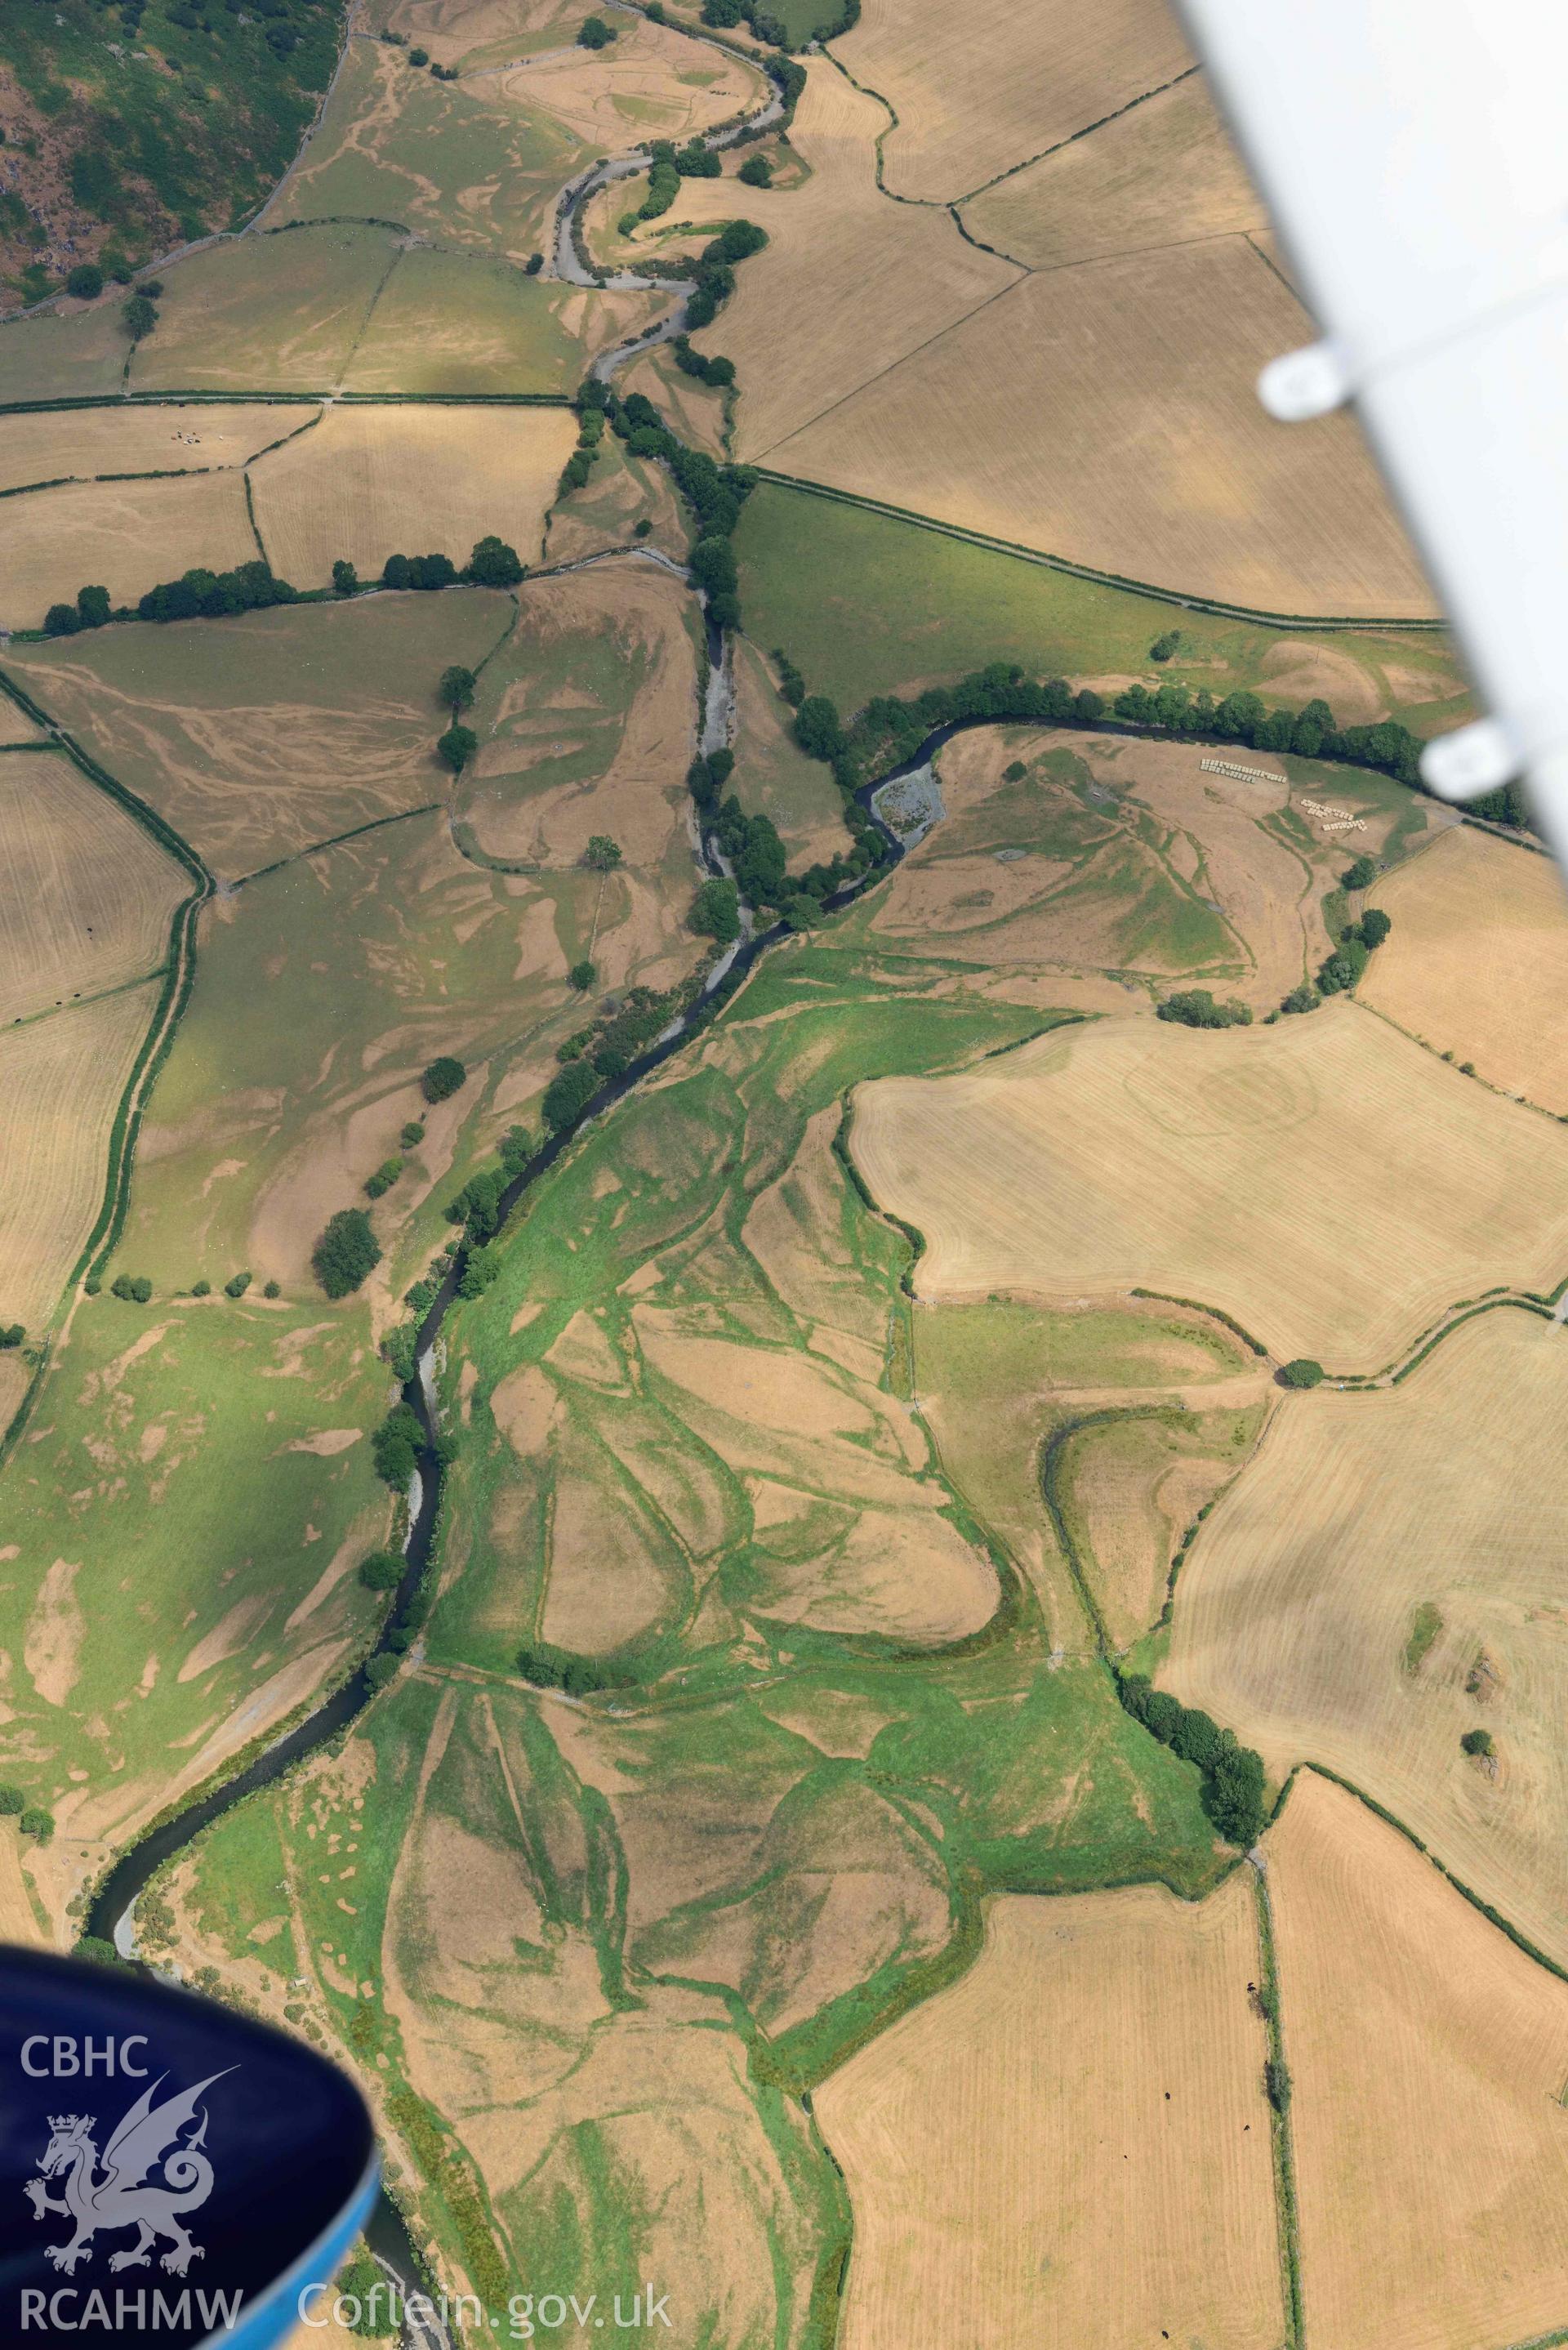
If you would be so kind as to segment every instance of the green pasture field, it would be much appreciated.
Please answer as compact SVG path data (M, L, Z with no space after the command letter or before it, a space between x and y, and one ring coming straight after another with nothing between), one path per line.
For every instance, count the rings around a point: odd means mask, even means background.
M81 309L70 305L70 315L45 311L0 324L0 404L46 400L93 398L119 392L130 345L120 326L118 305L107 299Z
M323 1651L297 1686L296 1702L328 1668L365 1645L376 1605L348 1571L292 1631L285 1624L346 1543L358 1555L385 1537L390 1509L363 1438L387 1409L391 1383L369 1347L363 1309L226 1298L175 1299L161 1289L145 1307L103 1295L82 1303L25 1441L5 1467L12 1552L0 1571L0 1639L22 1665L13 1679L10 1773L48 1804L71 1792L70 1771L83 1771L88 1800L121 1818L137 1803L152 1812L178 1774L274 1675L315 1648ZM190 1670L197 1647L228 1619L215 1656ZM355 1430L361 1437L320 1453L306 1448L329 1432ZM112 1269L140 1269L122 1250Z
M346 390L450 395L539 393L569 396L586 371L588 352L562 317L571 307L604 298L540 278L529 278L508 262L426 248L401 255L342 378ZM646 296L651 316L659 297Z
M156 328L136 348L130 386L136 392L194 389L219 390L325 390L336 388L396 255L395 232L386 227L343 224L256 234L211 246L172 265L164 279Z
M439 82L408 63L406 51L361 39L354 41L314 139L269 218L278 223L354 218L396 222L447 244L479 247L523 261L547 242L549 220L558 192L593 154L560 120L542 109L526 110L489 85L477 89Z
M1241 687L1271 693L1263 663L1283 638L1301 642L1302 632L1222 619L1087 580L892 517L766 481L747 500L736 535L744 626L760 648L782 648L804 671L810 690L829 694L848 715L872 696L952 680L996 660L1019 662L1033 675L1161 677L1222 693ZM1382 690L1390 663L1402 673L1395 714L1417 731L1459 722L1469 704L1440 698L1459 682L1451 648L1440 635L1337 630L1321 640L1355 661ZM1179 627L1184 650L1161 669L1149 664L1149 644Z

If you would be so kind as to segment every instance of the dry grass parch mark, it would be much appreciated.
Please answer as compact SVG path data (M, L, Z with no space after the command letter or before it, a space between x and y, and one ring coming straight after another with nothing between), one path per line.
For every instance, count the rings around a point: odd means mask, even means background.
M131 604L154 586L198 565L220 572L254 559L258 552L246 511L244 477L237 470L185 478L77 483L0 501L0 624L17 629L40 627L51 604L74 602L82 585L103 584L116 605Z
M5 1107L0 1124L0 1315L35 1329L51 1312L92 1224L104 1192L109 1132L127 1079L154 1009L158 986L151 983L0 1034L0 1093Z
M576 436L576 421L566 410L378 405L334 407L317 426L257 463L250 478L257 526L276 573L305 588L327 585L336 559L349 559L367 578L377 576L389 554L442 552L462 567L480 536L498 534L532 567L539 560L546 509Z
M1049 1035L1001 1060L942 1079L886 1078L857 1088L852 1149L879 1205L918 1227L928 1243L914 1277L920 1296L956 1300L1011 1287L1052 1295L1140 1287L1202 1300L1232 1315L1281 1358L1314 1355L1335 1371L1376 1372L1454 1303L1499 1284L1550 1287L1568 1262L1568 1135L1536 1114L1487 1094L1349 1001L1274 1026L1197 1031L1130 1014Z
M834 43L834 53L859 82L883 96L898 119L883 141L884 175L890 193L929 203L950 203L1078 133L1191 68L1191 55L1167 0L1107 0L1086 15L1064 0L1044 0L1031 12L1026 35L1009 0L970 0L960 26L945 0L866 0L857 25Z
M118 778L151 804L225 878L235 878L370 821L444 798L450 780L432 749L445 719L434 691L443 667L453 661L474 669L497 642L514 615L510 598L495 590L456 589L433 597L409 592L318 605L280 607L223 619L117 627L49 643L11 646L10 660L28 691Z
M638 16L622 15L617 17L617 41L608 48L593 53L574 43L487 82L520 108L545 109L566 124L593 151L616 152L653 138L670 138L680 144L764 103L768 81L753 65L714 44L698 48L682 34Z
M1260 1453L1206 1523L1181 1573L1164 1681L1184 1700L1210 1710L1282 1775L1300 1759L1331 1767L1386 1805L1454 1872L1560 1963L1568 1964L1568 1767L1560 1734L1568 1685L1561 1560L1568 1521L1555 1469L1568 1393L1568 1339L1559 1326L1517 1310L1496 1309L1459 1326L1396 1389L1284 1398ZM1406 1659L1414 1623L1422 1607L1436 1607L1442 1626L1413 1670ZM1463 1732L1486 1728L1499 1749L1495 1776L1460 1752Z
M940 2341L950 2350L1028 2343L1045 2350L1125 2350L1129 2343L1200 2340L1210 2350L1275 2350L1282 2327L1268 2112L1262 2095L1264 2030L1248 1998L1260 1964L1250 1882L1244 1870L1198 1906L1153 1886L1052 1898L1002 1898L990 1908L984 1952L961 1981L904 2016L826 2081L814 2095L816 2117L849 2186L856 2229L839 2334L845 2350Z
M1568 2261L1568 1988L1534 1964L1474 1910L1403 1837L1348 1794L1308 1772L1296 1782L1282 1816L1265 1840L1277 1950L1282 2034L1291 2069L1303 2293L1309 2335L1343 2350L1488 2350L1553 2336L1566 2315Z
M343 223L225 240L171 265L164 277L157 329L137 345L130 366L130 389L136 392L192 390L324 391L334 388L398 251L397 234L386 226Z
M190 879L130 817L59 755L0 761L0 1029L79 996L100 993L155 969L165 957L173 910L191 889Z
M1102 573L1276 614L1432 618L1437 607L1353 421L1343 415L1283 433L1262 411L1253 388L1260 365L1311 331L1301 307L1242 236L1228 236L1162 252L1087 263L1033 276L970 316L886 354L881 373L861 369L862 389L835 407L826 391L792 432L777 402L752 414L742 392L742 453L781 471L1082 564ZM731 336L743 387L753 379Z
M964 225L973 236L1035 270L1251 229L1266 223L1267 213L1227 135L1202 78L1195 73L980 193L960 208Z
M1568 1114L1568 1031L1561 1014L1568 991L1568 913L1562 878L1549 858L1526 854L1517 846L1467 826L1457 828L1407 869L1380 879L1368 894L1393 919L1393 933L1369 968L1360 992L1366 1003L1457 1060L1473 1062L1481 1078L1560 1115Z
M766 230L770 246L745 263L718 321L694 338L704 350L732 357L741 383L735 454L748 462L1020 279L1017 265L967 244L946 214L889 202L876 185L874 142L886 111L821 59L811 59L791 131L791 141L812 168L805 185L789 190L743 188L732 178L682 181L676 215L705 236L714 224L744 216Z
M400 32L410 44L425 47L434 62L447 67L461 66L470 72L495 67L535 51L572 43L581 18L581 0L369 0L361 19L367 33Z
M314 411L309 408L259 403L124 405L109 409L38 412L7 416L0 449L0 490L67 480L88 481L105 475L203 472L241 467L258 452L304 425Z
M569 397L599 352L637 334L668 313L671 299L666 293L581 289L526 275L505 260L416 246L402 253L343 369L346 391L437 395L541 393Z

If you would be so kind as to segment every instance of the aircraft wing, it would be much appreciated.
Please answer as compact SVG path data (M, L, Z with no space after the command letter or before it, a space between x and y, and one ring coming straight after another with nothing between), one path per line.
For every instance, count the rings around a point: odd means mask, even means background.
M1274 0L1179 0L1189 30L1282 239L1303 300L1320 324L1323 342L1272 362L1259 380L1264 406L1285 420L1322 413L1350 399L1458 635L1491 717L1429 745L1422 772L1434 789L1459 799L1525 773L1536 816L1568 868L1568 161L1563 92L1568 87L1568 7L1550 0L1316 0L1300 8Z

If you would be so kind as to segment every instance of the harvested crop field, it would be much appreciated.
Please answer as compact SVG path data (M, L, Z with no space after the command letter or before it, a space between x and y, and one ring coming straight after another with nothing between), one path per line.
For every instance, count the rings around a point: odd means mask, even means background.
M343 374L347 390L438 395L543 393L570 396L599 351L638 333L667 311L670 298L662 294L577 288L525 275L506 262L416 246L402 255Z
M1335 1370L1377 1371L1451 1305L1501 1282L1549 1287L1568 1264L1568 1135L1530 1111L1490 1097L1343 998L1275 1027L1198 1031L1129 1015L1047 1036L1001 1061L937 1080L898 1078L858 1088L853 1149L879 1205L919 1227L928 1244L914 1275L919 1294L940 1301L1015 1287L1046 1294L1140 1286L1201 1300L1231 1313L1280 1357L1317 1356Z
M314 606L282 607L228 619L113 628L57 643L11 647L11 659L27 690L114 775L153 806L225 877L234 878L370 821L446 798L450 779L432 746L446 720L434 691L446 664L477 667L513 619L511 598L494 590L461 589L431 597L410 592Z
M110 475L203 472L242 466L256 452L295 431L312 412L308 408L261 404L125 404L108 409L46 411L8 417L0 448L0 490Z
M462 567L480 536L498 534L531 566L539 562L545 511L576 437L576 419L565 409L368 404L334 407L315 427L258 464L251 480L256 525L275 571L302 588L327 585L336 559L350 559L367 578L378 575L389 554L442 552Z
M1045 2350L1122 2350L1131 2343L1199 2340L1211 2350L1273 2350L1282 2327L1268 2114L1262 2094L1263 2028L1248 1998L1260 1961L1251 1886L1243 1870L1196 1908L1153 1886L1052 1899L1002 1898L990 1910L984 1952L959 1983L929 1999L856 2054L815 2093L815 2116L847 2181L856 2230L838 2339L846 2350L939 2340L950 2350L1029 2342Z
M1183 240L1230 235L1267 224L1267 214L1199 73L1192 73L1081 139L1072 139L961 207L970 235L1035 270L1054 270L1069 261L1096 261L1168 243L1172 221L1179 221Z
M115 604L133 603L151 588L195 566L223 571L254 557L257 550L247 515L243 475L236 471L170 479L80 483L0 500L0 624L12 628L38 628L53 602L73 603L83 584L104 584Z
M882 94L898 120L884 140L885 174L891 193L929 203L950 203L1058 145L1191 68L1190 54L1166 0L1108 0L1087 17L1064 0L1052 0L1031 14L1028 38L1021 40L1018 13L1002 0L971 0L958 33L945 0L867 0L857 25L833 47L857 81Z
M480 248L521 262L548 244L550 214L561 188L595 153L571 129L547 113L510 101L502 80L492 77L472 86L441 83L410 65L405 50L361 39L352 42L317 130L268 216L276 224L354 217L390 223L445 244Z
M741 384L735 453L749 462L1018 280L1016 265L967 245L945 215L889 202L876 185L874 140L886 120L882 108L821 60L812 60L792 128L792 142L812 169L805 185L788 190L742 188L731 178L682 182L679 214L702 226L745 216L767 231L771 245L744 264L720 320L693 338L703 348L733 358Z
M107 300L81 309L68 303L62 309L15 318L0 326L0 402L99 396L119 391L129 348L115 303Z
M1054 149L962 204L961 216L971 235L1034 269L1045 269L1165 244L1177 224L1183 240L1243 232L1266 224L1267 214L1223 127L1201 76L1193 72L1090 133Z
M134 1059L153 1013L158 989L150 983L0 1033L0 1091L6 1111L0 1122L0 1315L33 1328L48 1319L104 1196L110 1128Z
M1212 1710L1281 1773L1303 1757L1336 1770L1388 1807L1429 1844L1432 1853L1561 1963L1568 1961L1568 1771L1559 1733L1568 1694L1560 1567L1568 1517L1554 1464L1568 1393L1568 1337L1557 1325L1506 1307L1479 1315L1454 1332L1397 1388L1365 1395L1324 1393L1284 1399L1257 1458L1204 1528L1181 1574L1166 1680L1184 1700ZM1496 1773L1459 1751L1462 1733L1484 1727L1497 1743Z
M1380 879L1368 894L1393 920L1392 934L1370 966L1360 992L1370 1006L1457 1060L1472 1062L1482 1079L1561 1115L1568 1113L1568 1030L1561 1015L1568 992L1568 910L1562 879L1549 857L1523 853L1521 847L1469 826L1456 828L1407 869Z
M784 425L778 407L750 416L742 398L742 454L777 469L1085 564L1100 572L1283 614L1430 618L1436 606L1353 422L1344 415L1284 431L1260 408L1253 385L1261 365L1311 336L1305 314L1243 236L1234 236L1034 276L974 315L884 357L882 372L852 397L818 398L815 422Z
M334 390L398 251L394 232L383 226L346 223L224 241L172 265L164 280L156 330L137 346L130 380L137 392L162 390Z
M1568 1988L1532 1962L1473 1909L1404 1838L1342 1789L1304 1773L1266 1840L1285 2047L1295 2085L1291 2116L1297 2167L1303 2298L1310 2328L1337 2350L1502 2350L1505 2345L1555 2337L1568 2313Z
M133 819L61 756L0 760L0 1028L78 997L101 993L161 966L168 951L170 925L175 907L192 889L190 879Z

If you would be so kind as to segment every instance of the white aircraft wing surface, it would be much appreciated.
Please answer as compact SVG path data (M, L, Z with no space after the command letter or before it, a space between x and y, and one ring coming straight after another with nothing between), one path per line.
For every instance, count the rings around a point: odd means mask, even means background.
M1422 764L1432 788L1459 799L1525 773L1536 815L1568 868L1568 6L1563 0L1181 0L1186 21L1325 339L1264 369L1259 392L1272 413L1292 420L1352 401L1464 649L1490 718L1430 745Z

